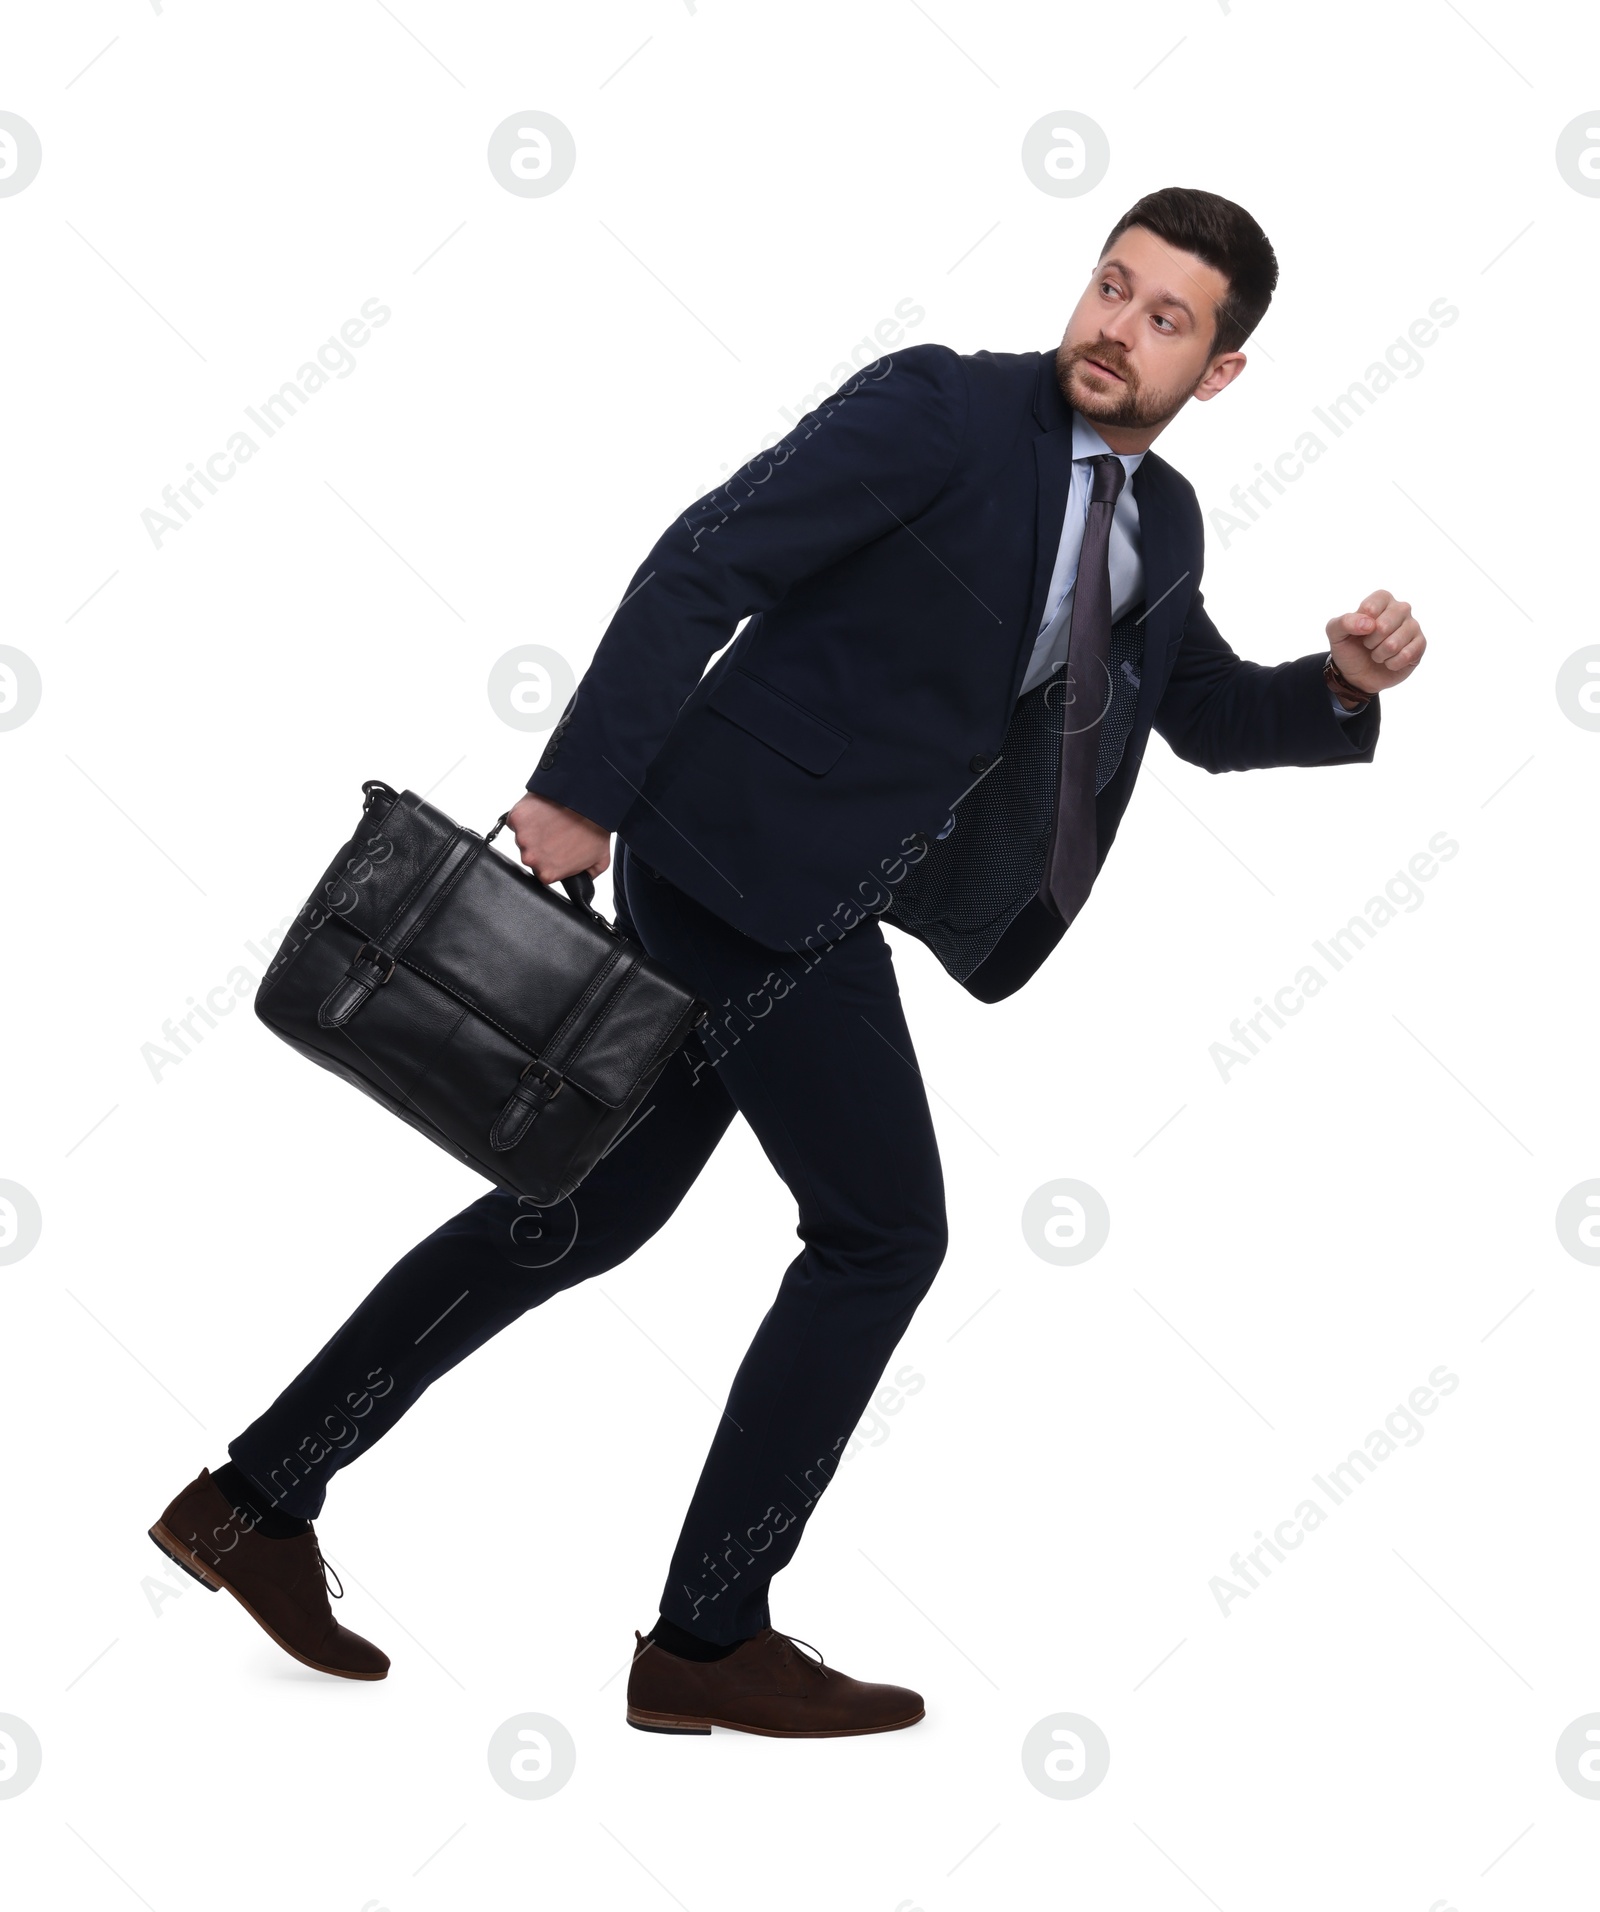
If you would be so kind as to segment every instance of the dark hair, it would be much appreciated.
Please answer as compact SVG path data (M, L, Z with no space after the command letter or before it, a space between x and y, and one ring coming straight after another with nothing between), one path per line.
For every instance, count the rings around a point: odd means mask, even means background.
M1260 322L1270 304L1278 277L1278 263L1272 247L1260 225L1242 207L1214 193L1170 186L1143 196L1117 223L1102 247L1102 259L1126 229L1144 227L1173 247L1194 254L1227 278L1229 293L1218 308L1212 353L1237 350Z

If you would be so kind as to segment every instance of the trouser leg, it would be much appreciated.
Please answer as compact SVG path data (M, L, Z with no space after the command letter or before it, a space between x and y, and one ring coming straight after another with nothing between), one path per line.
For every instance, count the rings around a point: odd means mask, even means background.
M770 1624L766 1589L772 1577L787 1563L912 1314L934 1278L947 1244L943 1182L932 1124L899 999L890 952L877 921L865 920L820 953L766 950L741 935L627 854L623 871L630 914L645 948L714 1008L699 1074L718 1076L796 1200L801 1248L736 1375L675 1549L660 1607L665 1618L709 1640L726 1644Z
M569 1198L547 1210L501 1190L485 1195L407 1253L264 1413L229 1444L229 1454L276 1507L304 1518L316 1518L333 1474L374 1445L436 1379L524 1313L552 1295L621 1264L655 1233L680 1202L731 1121L735 1108L717 1076L680 1050L668 1064L630 1126Z

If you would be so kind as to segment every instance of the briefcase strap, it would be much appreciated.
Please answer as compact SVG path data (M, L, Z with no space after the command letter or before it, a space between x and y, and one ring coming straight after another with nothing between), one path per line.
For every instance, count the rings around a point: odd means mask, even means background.
M637 960L623 945L612 951L539 1056L528 1061L489 1132L490 1147L504 1153L522 1141L530 1128L564 1086L563 1071L575 1055L587 1045L606 1015L612 1011L639 969Z
M443 851L397 908L375 941L365 942L318 1011L318 1024L326 1030L343 1029L374 992L392 977L397 960L484 848L483 840L464 832L450 839Z
M536 1057L527 1064L512 1094L492 1125L489 1135L490 1148L502 1153L514 1148L524 1137L547 1105L560 1093L565 1079Z

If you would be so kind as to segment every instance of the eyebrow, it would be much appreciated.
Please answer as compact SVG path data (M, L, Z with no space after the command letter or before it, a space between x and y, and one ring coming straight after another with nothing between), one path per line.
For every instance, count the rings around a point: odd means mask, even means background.
M1162 290L1155 293L1156 302L1174 305L1184 312L1193 323L1198 323L1194 310L1188 302L1173 292ZM1132 285L1137 285L1137 275L1122 261L1110 257L1099 262L1098 271L1114 269L1127 279Z

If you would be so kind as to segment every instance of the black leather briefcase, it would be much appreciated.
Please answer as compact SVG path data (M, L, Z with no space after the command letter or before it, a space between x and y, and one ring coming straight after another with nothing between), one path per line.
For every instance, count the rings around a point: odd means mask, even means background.
M255 994L256 1015L300 1053L351 1083L490 1180L545 1207L571 1193L626 1126L667 1062L708 1009L592 908L593 883L586 875L566 881L567 900L489 846L505 818L486 837L462 827L417 795L366 782L362 820L296 919Z

